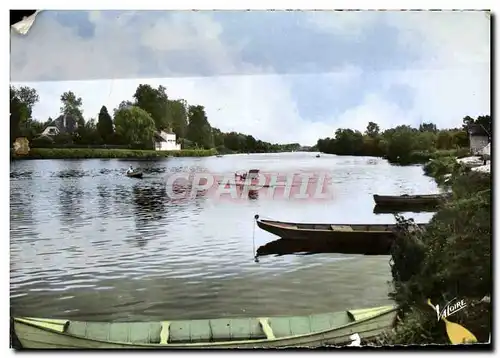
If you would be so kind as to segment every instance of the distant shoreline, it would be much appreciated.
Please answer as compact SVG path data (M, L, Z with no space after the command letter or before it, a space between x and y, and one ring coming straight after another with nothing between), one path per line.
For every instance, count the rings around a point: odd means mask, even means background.
M11 149L11 160L24 160L47 159L115 159L149 159L175 157L203 157L214 156L219 153L214 149L205 150L193 149L170 151L140 150L128 149L107 149L85 148L32 148L28 155L16 155Z

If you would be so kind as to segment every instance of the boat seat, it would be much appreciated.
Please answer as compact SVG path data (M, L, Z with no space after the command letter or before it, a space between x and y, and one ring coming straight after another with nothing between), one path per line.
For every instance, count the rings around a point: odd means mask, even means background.
M203 320L196 320L174 321L170 322L169 343L215 342L257 339L265 339L266 336L257 318L219 318L217 319Z
M330 226L333 231L353 231L353 228L351 226L343 225L332 225Z
M341 312L337 313L330 313L316 314L308 316L286 317L275 317L269 318L269 324L276 338L279 338L309 333L318 332L340 326L352 322L352 320L347 312Z
M90 339L118 342L135 343L145 343L156 344L160 343L160 337L162 328L162 324L159 322L135 322L131 323L123 322L110 323L104 322L87 322L71 321L65 331L66 333Z

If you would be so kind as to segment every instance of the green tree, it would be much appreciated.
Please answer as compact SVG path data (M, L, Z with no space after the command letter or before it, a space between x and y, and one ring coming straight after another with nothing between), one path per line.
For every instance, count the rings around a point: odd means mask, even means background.
M436 133L430 128L429 129L419 130L419 132L414 134L414 145L413 149L421 151L432 151L436 149L436 145L437 137Z
M83 104L81 97L77 97L72 91L67 91L62 94L60 98L62 105L60 108L62 114L75 117L77 119L83 119L83 114L81 108Z
M188 123L188 105L186 101L182 99L168 101L170 114L172 121L172 131L176 134L177 138L183 138L186 136Z
M33 121L32 116L33 107L39 100L39 96L36 90L26 86L22 86L18 88L10 85L10 129L11 143L19 136L25 136L31 139L33 135L32 134L31 125Z
M172 119L169 106L169 102L165 87L160 85L156 90L151 86L147 84L140 84L137 88L134 94L135 101L135 105L150 114L154 121L157 130L164 130L169 129L172 125Z
M437 148L440 149L449 149L453 148L453 134L448 131L440 131L437 136Z
M214 143L213 139L212 130L205 113L204 107L200 105L194 106L189 106L188 114L189 122L187 129L187 139L197 144L199 147L207 149L214 147Z
M437 132L437 127L435 124L431 123L421 123L419 127L419 131L424 132Z
M375 123L370 121L367 126L366 132L366 135L373 138L378 136L380 131L379 125Z
M15 88L10 86L10 145L14 142L16 138L20 136L21 132L20 127L21 123L26 122L28 118L29 112L27 105L21 101Z
M107 110L106 106L102 106L99 113L98 117L98 121L96 127L96 129L103 142L109 144L112 139L114 134L113 123L112 119Z
M363 144L363 136L361 132L348 129L337 129L335 133L335 154L346 155L344 154L360 155L362 154Z
M414 141L415 131L411 127L406 125L402 125L395 128L389 135L387 139L387 156L390 160L400 162L406 162L410 159L410 155L414 148Z
M73 118L77 121L78 127L77 132L75 136L75 141L82 144L82 138L87 136L85 126L85 122L82 109L83 102L81 97L77 97L72 91L67 91L62 94L60 98L62 105L60 108L61 114L69 116Z
M153 119L147 112L140 108L133 105L132 107L128 108L119 109L115 111L114 122L116 133L124 139L128 144L135 145L150 146L152 143L155 130L155 124Z

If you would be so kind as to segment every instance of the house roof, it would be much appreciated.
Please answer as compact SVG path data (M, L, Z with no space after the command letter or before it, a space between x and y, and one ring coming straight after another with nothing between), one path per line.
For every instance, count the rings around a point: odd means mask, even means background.
M479 124L470 124L468 127L468 131L470 135L479 136L489 136L485 129Z
M175 133L163 131L159 131L161 132L155 132L154 136L154 140L160 142L166 142L168 138L164 137L164 134L169 135L175 135Z
M154 140L158 142L166 142L167 140L162 134L161 132L155 132L154 135Z

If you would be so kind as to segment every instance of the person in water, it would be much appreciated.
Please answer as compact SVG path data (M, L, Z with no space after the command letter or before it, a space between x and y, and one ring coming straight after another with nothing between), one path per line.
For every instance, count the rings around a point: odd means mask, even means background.
M133 172L134 171L132 165L130 165L128 170L127 173L129 173L129 174Z

